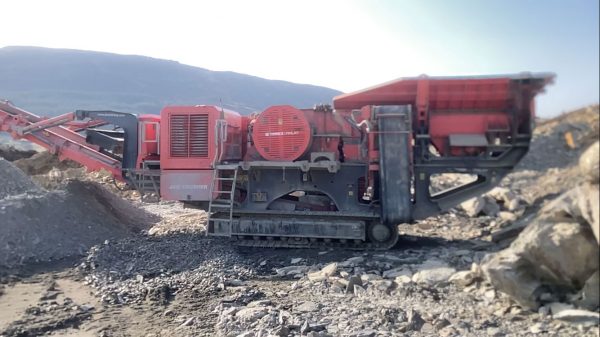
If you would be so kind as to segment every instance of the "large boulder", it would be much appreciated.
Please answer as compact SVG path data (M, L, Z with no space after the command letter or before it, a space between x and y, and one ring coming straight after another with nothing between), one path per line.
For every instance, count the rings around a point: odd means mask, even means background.
M538 277L543 280L574 289L579 289L595 271L598 267L599 262L598 255L598 246L592 236L589 226L575 222L563 222L539 221L525 229L521 236L512 244L512 249L518 252L536 266Z
M600 245L600 190L599 186L600 180L600 142L597 141L586 150L581 156L579 162L579 168L582 176L586 179L587 183L580 187L577 193L579 197L578 201L578 205L581 216L585 219L591 227L598 242Z
M588 224L591 228L598 243L600 244L600 189L598 184L586 184L585 185L578 187L574 193L578 195L577 203L578 209L578 213Z
M588 181L594 184L598 184L600 181L600 166L599 161L600 143L597 141L588 148L581 156L579 162L579 167L582 174L586 179Z
M590 310L594 310L600 306L600 272L596 271L586 282L583 288L582 288L576 301L576 304L581 307Z
M588 225L591 228L592 232L598 243L600 243L600 186L596 184L584 183L565 193L545 206L540 212L544 218L553 218L574 219Z
M528 226L508 248L500 252L486 256L482 264L482 268L487 279L499 290L512 296L521 304L527 307L536 308L541 304L541 296L550 291L560 298L569 293L577 293L598 269L599 259L598 243L595 239L592 229L584 218L580 204L581 199L589 200L587 195L581 193L582 186L566 193L551 202L541 210Z
M487 255L482 262L481 267L486 278L499 290L510 295L523 306L535 309L544 303L567 300L580 307L595 310L599 304L599 255L600 233L599 213L600 201L599 142L597 141L581 155L578 168L583 179L579 185L550 202L528 220L528 225L515 241L506 249L497 253ZM505 204L513 197L506 189L498 188L491 191L489 195ZM478 213L484 211L481 202L473 210Z
M536 309L540 306L539 299L544 291L542 284L531 269L531 263L523 256L506 250L496 254L486 256L482 262L481 267L486 278L499 290L511 296L523 306Z

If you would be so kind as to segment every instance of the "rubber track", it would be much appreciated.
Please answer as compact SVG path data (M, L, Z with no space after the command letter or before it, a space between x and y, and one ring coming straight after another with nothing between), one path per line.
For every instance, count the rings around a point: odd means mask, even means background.
M245 247L270 248L293 248L316 249L331 249L364 250L388 250L396 244L398 240L398 236L397 234L395 240L387 243L378 244L369 242L362 242L358 243L351 240L343 242L333 240L328 242L322 240L312 241L308 239L305 239L298 241L292 238L288 240L267 240L259 238L258 239L248 236L243 239L231 238L232 244Z

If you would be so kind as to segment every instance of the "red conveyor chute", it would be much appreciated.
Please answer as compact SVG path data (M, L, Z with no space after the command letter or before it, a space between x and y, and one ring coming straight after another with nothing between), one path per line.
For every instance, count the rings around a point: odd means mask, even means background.
M14 106L8 101L0 99L0 131L8 132L14 139L24 139L43 147L53 154L57 154L60 160L69 159L79 163L86 167L89 171L108 170L117 180L123 180L121 161L100 152L98 146L87 143L85 137L61 125L73 120L74 114L70 113L48 119L43 118Z

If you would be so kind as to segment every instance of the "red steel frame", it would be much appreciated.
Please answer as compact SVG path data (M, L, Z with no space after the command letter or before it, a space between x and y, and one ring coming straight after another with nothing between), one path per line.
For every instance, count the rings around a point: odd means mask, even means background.
M53 154L57 154L60 160L69 159L73 160L83 165L90 171L95 171L103 169L108 171L118 180L123 180L121 163L117 160L99 152L99 147L86 143L85 137L61 125L73 120L75 114L69 113L49 119L44 119L36 115L14 106L10 102L0 100L0 131L4 131L10 133L15 139L25 139L43 147Z
M374 105L412 105L416 111L413 115L413 132L430 135L432 143L440 152L448 146L448 137L453 134L484 134L494 131L517 132L522 129L528 129L535 115L532 97L554 80L555 75L548 73L534 74L525 73L517 75L478 76L460 77L428 77L424 75L416 78L403 78L355 92L334 97L334 108L341 113ZM543 81L529 81L532 79L540 79ZM449 153L456 155L456 150ZM532 102L526 105L522 102Z

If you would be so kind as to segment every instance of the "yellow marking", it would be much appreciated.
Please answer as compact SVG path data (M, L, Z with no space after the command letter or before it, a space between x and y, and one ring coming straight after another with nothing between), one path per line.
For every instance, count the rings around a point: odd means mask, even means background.
M565 132L564 136L566 143L569 148L574 149L576 148L576 145L574 140L573 135L570 131L566 131L568 132Z

